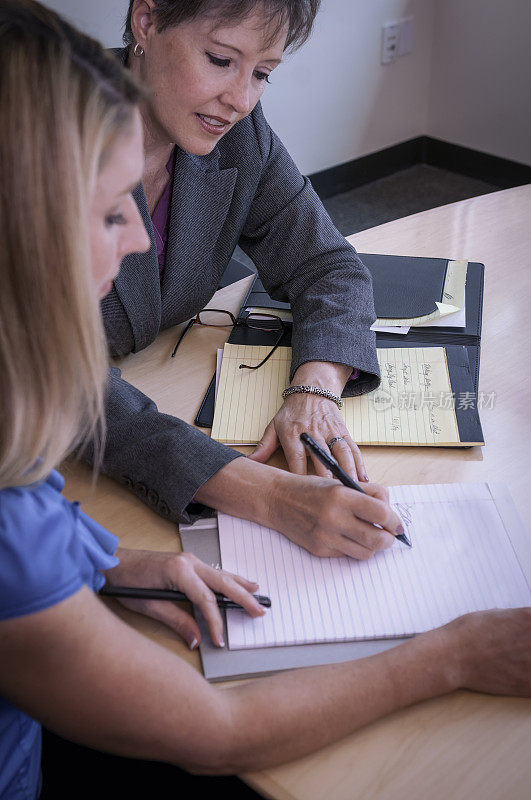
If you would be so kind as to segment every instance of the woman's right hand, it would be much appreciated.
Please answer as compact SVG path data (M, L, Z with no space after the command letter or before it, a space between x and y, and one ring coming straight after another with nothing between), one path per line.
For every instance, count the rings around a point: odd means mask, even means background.
M273 522L270 526L278 530L313 554L322 557L340 557L345 555L358 560L368 560L376 551L390 548L395 542L395 534L403 532L400 518L390 505L388 492L385 487L370 483L363 483L363 493L345 487L333 478L324 478L283 473L285 477L279 478L278 487L270 506L270 512Z
M259 523L283 533L291 540L315 555L323 557L347 556L362 560L370 558L375 552L394 545L395 533L402 533L401 520L389 503L388 492L384 487L369 483L363 483L364 494L345 487L332 478L293 474L246 458L236 458L221 469L200 488L194 499L218 510Z

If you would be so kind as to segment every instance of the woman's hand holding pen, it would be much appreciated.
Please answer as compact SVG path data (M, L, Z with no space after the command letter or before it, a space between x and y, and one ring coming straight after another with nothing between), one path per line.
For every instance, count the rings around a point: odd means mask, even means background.
M389 504L387 490L377 484L363 483L364 494L346 488L333 479L308 476L288 475L284 478L279 480L275 500L270 509L273 520L269 526L284 533L287 537L313 554L322 557L340 557L345 555L358 560L367 560L377 551L391 547L395 542L395 535L402 521ZM381 529L375 528L376 523Z
M121 563L104 574L109 585L123 585L178 590L184 592L190 601L199 607L208 624L211 639L217 646L224 647L222 618L214 593L220 593L241 605L253 617L263 616L265 610L252 595L258 590L257 584L244 578L215 568L203 562L191 553L172 553L119 548L117 553ZM152 600L120 598L120 602L127 607L163 622L178 633L187 643L190 649L195 649L201 641L201 635L196 621L186 610L175 603L162 600Z
M377 551L393 545L396 533L400 532L401 520L389 504L387 489L377 484L363 483L364 494L343 486L336 479L294 474L245 458L236 458L221 469L205 483L197 493L195 499L218 510L262 524L284 533L288 538L314 554L323 557L347 556L358 559L367 559Z

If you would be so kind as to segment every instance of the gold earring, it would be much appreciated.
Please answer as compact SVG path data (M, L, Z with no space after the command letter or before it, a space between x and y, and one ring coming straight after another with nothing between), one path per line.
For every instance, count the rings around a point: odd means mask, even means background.
M133 52L136 57L140 57L144 55L144 50L140 43L136 43Z

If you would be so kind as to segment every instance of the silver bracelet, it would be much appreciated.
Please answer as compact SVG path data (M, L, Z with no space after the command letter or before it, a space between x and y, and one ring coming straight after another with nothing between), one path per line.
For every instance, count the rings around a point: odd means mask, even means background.
M330 400L336 404L338 408L343 408L343 402L341 397L334 394L328 390L319 387L303 385L297 385L293 386L290 386L282 391L282 398L285 399L292 394L303 393L318 395Z

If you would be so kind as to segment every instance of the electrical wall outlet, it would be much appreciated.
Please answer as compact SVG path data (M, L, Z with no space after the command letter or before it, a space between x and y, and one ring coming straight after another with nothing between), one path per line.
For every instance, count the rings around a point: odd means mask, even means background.
M399 23L390 23L383 26L382 31L382 40L381 63L384 64L388 64L394 62L398 56L398 52L400 33L400 27Z
M414 25L414 19L412 16L399 21L385 24L382 28L382 37L381 60L381 64L388 64L392 63L400 56L406 55L413 51Z

